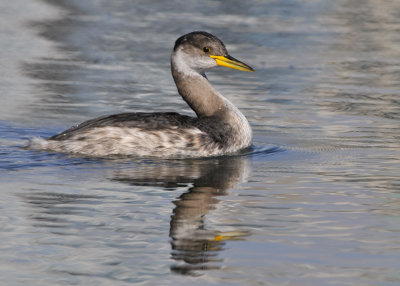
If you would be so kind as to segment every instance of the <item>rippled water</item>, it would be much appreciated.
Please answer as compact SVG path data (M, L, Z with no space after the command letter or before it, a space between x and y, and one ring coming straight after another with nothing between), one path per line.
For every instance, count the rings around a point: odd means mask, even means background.
M247 1L60 1L19 0L0 3L0 191L0 278L5 285L308 285L400 285L400 57L400 2L371 0ZM253 66L257 73L245 73L221 68L207 73L210 81L240 108L250 121L254 131L254 150L241 156L199 160L95 159L21 149L33 136L49 136L91 117L127 111L172 111L193 114L178 96L169 71L169 57L175 38L193 30L206 30L220 37L234 56Z

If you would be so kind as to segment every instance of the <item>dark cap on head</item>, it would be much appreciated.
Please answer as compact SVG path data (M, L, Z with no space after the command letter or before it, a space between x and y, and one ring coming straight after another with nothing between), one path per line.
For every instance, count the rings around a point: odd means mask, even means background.
M202 48L202 44L205 43L212 41L216 41L220 43L219 44L225 48L225 46L223 42L215 36L207 32L203 31L195 31L190 33L189 33L182 36L177 39L174 46L174 52L181 45L187 43L189 43L200 48Z

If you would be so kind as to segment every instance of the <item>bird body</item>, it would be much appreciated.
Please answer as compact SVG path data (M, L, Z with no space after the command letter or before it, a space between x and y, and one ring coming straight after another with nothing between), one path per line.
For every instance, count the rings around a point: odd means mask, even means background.
M179 93L182 97L195 112L198 117L192 117L175 113L125 113L101 117L89 120L47 139L33 138L28 146L33 149L96 156L123 155L153 157L202 157L215 156L234 153L251 145L252 133L250 126L246 118L233 104L214 89L204 74L205 70L220 65L247 71L254 71L251 67L229 56L223 43L217 37L205 32L193 32L180 37L176 42L171 57L171 71Z

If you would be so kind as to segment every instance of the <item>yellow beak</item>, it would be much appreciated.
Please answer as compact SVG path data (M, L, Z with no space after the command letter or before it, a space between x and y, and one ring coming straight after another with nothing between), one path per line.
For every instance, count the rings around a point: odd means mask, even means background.
M234 58L229 55L224 56L220 56L210 55L211 58L215 59L217 65L223 66L243 71L254 72L254 69L249 66L246 64Z

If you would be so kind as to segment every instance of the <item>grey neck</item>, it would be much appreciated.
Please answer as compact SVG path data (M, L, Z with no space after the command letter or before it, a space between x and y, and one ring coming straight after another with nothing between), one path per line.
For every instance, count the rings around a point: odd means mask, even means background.
M171 66L172 74L179 93L182 97L195 112L198 118L222 115L229 111L230 102L217 92L212 86L204 75L194 71L190 73L183 73L177 69L172 61Z
M225 126L223 129L227 132L226 136L231 142L226 147L228 152L231 150L238 150L247 147L251 144L252 136L251 128L246 118L231 102L216 91L208 81L204 74L199 71L189 67L180 57L181 55L173 54L171 58L171 68L173 77L179 93L188 104L195 112L199 119L213 117L220 126ZM230 128L225 129L226 126L230 126Z

